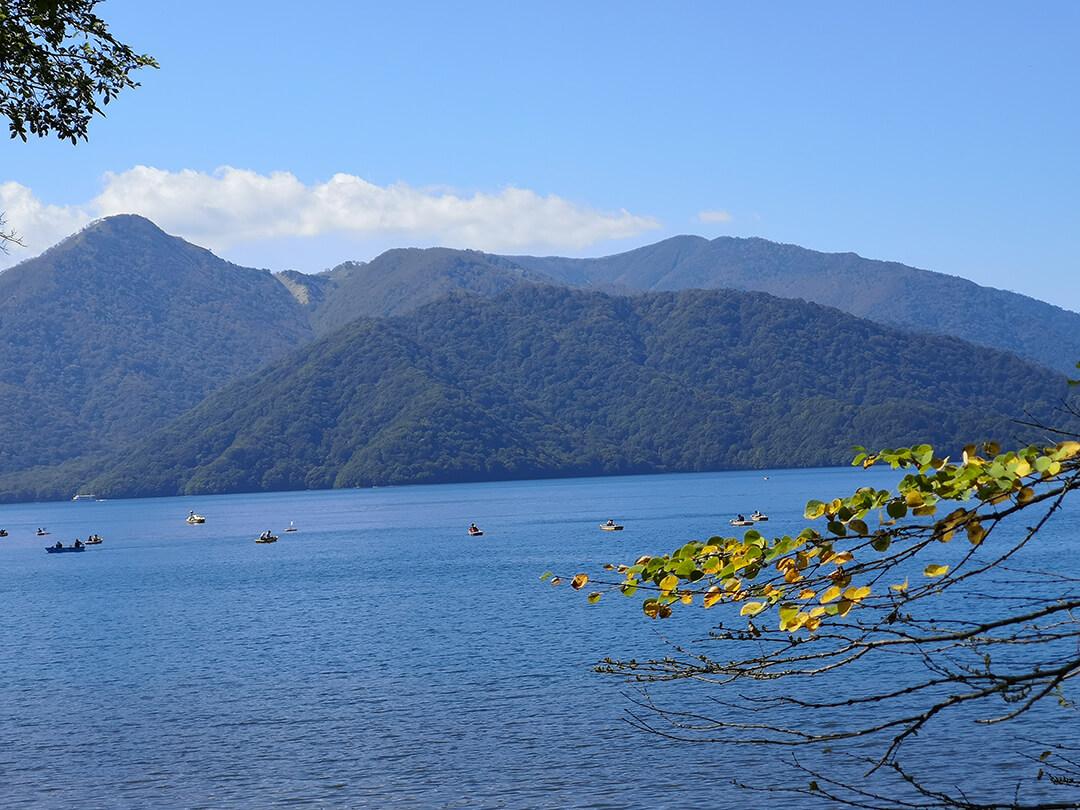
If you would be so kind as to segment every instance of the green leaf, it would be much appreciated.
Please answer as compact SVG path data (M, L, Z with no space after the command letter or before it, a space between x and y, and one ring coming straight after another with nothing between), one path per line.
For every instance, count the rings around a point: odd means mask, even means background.
M546 571L539 576L540 581L544 581L550 578L554 575L552 571Z

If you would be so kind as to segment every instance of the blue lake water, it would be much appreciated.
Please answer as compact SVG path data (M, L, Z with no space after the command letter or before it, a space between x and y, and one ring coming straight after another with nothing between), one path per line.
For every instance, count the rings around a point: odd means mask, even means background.
M717 611L683 610L666 623L649 622L632 601L611 595L592 607L578 594L538 582L545 568L568 574L716 534L734 512L768 511L770 532L797 531L807 498L844 494L868 479L862 471L825 470L655 476L2 506L0 524L11 536L0 540L0 788L3 807L266 807L296 805L339 807L681 807L738 800L728 785L732 777L767 779L777 754L675 743L635 731L625 723L627 685L591 670L606 655L646 658L668 651L662 634L680 640L700 638L718 617ZM1077 515L1066 511L1046 533L1047 555L1076 554ZM33 529L47 526L50 542L101 533L106 543L81 554L47 555ZM627 524L624 533L600 532L597 525L610 516ZM252 540L268 527L282 536L275 545L257 546ZM953 762L986 755L954 743ZM487 532L483 538L467 538L464 527L474 520ZM184 524L189 509L207 515L205 526ZM895 474L875 471L870 480L884 486ZM300 531L280 533L291 520Z

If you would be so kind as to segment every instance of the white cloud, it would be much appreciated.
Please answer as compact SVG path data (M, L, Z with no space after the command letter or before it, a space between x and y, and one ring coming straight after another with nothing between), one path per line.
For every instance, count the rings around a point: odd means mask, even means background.
M0 183L0 210L6 221L4 232L14 232L23 242L26 247L9 246L10 253L6 255L0 253L0 267L14 263L30 255L36 254L77 230L93 218L88 212L77 206L60 206L46 205L36 198L29 188L15 182Z
M7 264L34 254L93 219L119 213L138 213L151 219L165 230L216 250L283 237L315 237L326 234L387 239L490 250L578 250L600 242L629 238L660 226L656 219L623 211L601 212L554 195L542 195L528 189L509 187L490 193L459 194L443 189L413 187L402 183L380 186L353 175L337 174L324 183L306 185L288 171L265 174L225 166L211 173L186 170L174 172L138 165L130 170L105 175L103 192L83 205L45 206L25 187L14 183L0 184L0 209L28 240L27 251L13 251Z
M709 224L719 224L731 222L733 218L730 212L723 210L702 210L697 215L697 220L702 223Z

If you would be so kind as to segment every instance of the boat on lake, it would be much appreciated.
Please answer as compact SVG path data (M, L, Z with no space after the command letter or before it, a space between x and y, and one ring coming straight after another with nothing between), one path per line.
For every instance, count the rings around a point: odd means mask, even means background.
M753 520L740 517L729 520L729 525L739 527L748 526L753 526L756 522Z
M72 497L72 501L93 501L98 500L96 496L92 494L77 494Z
M750 519L755 522L765 522L769 520L768 515L756 511L750 515Z
M605 531L622 531L624 528L624 526L620 524L616 524L614 521L609 519L606 523L600 525L600 528Z
M85 541L84 545L96 545L100 544L104 541L100 536L96 535L92 535Z
M484 532L474 523L469 526L467 531L470 537L476 537L483 536Z
M55 545L46 547L47 553L56 553L81 552L85 551L85 545L59 546Z
M186 519L187 523L192 525L205 523L206 519L204 516L197 514L191 511Z
M46 530L42 528L38 528L36 531L36 536L41 537L51 534Z
M263 534L258 537L255 541L258 544L266 544L273 543L278 541L279 537L268 532L264 532Z
M6 529L0 529L0 537L7 537L8 533Z
M298 531L296 527L294 525L292 521L290 521L290 523L288 527L284 530L287 533L294 532Z

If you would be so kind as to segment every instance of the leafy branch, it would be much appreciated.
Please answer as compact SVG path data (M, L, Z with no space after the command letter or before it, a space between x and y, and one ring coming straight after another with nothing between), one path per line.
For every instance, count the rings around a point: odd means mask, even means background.
M597 670L631 679L642 688L629 714L630 725L673 740L778 746L794 751L881 740L877 755L867 761L867 776L880 772L898 777L920 806L1029 806L1017 803L981 805L956 790L929 788L902 765L900 754L908 743L942 717L957 714L989 727L1016 720L1047 700L1070 712L1076 707L1065 691L1080 673L1080 580L1051 572L1027 572L1040 587L1021 593L994 578L1033 540L1080 485L1080 441L1071 438L1051 445L1032 445L1004 453L996 443L966 447L957 461L937 456L929 444L870 453L860 448L853 463L866 469L883 463L906 473L894 489L859 488L849 497L809 501L804 516L824 526L809 525L797 534L768 538L755 528L741 535L689 542L669 554L640 557L631 564L606 564L607 575L542 576L556 584L568 579L576 591L592 585L587 601L595 603L608 593L643 594L642 611L651 619L666 619L679 608L733 606L744 626L715 626L707 640L731 650L723 659L673 644L673 654L658 660L604 660ZM709 699L720 712L657 703L647 685L675 681L725 686L762 684L729 700ZM863 677L890 663L899 673L892 683L854 691L837 686L838 677ZM851 806L885 806L869 787L845 784ZM1042 768L1056 787L1077 788L1076 776ZM1058 769L1071 767L1067 753L1043 742ZM812 792L819 795L825 780L815 778ZM945 547L963 537L962 547ZM815 687L801 685L813 675ZM1037 806L1068 806L1056 801Z

